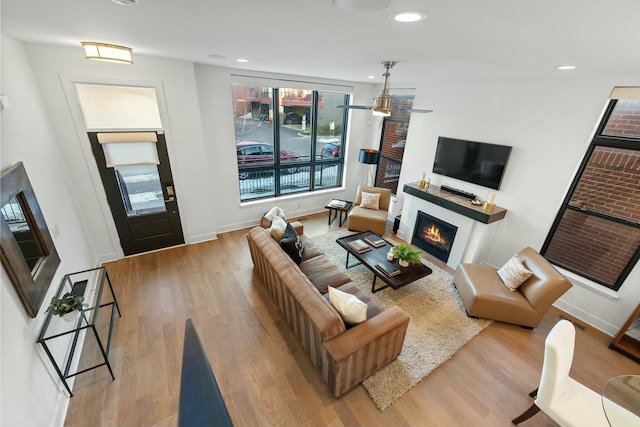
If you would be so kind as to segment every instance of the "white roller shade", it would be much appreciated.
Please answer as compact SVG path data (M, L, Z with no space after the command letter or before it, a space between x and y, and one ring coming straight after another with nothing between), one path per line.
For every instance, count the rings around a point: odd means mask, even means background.
M106 161L106 167L159 164L159 159L156 146L157 136L155 132L138 132L136 133L97 133L98 141L102 146Z
M75 87L86 129L162 129L159 107L155 88L150 87L119 86L95 84L76 83Z

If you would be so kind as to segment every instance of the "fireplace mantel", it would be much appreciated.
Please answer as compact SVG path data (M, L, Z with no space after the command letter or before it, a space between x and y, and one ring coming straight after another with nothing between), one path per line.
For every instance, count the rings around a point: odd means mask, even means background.
M432 186L426 191L418 187L417 183L404 184L403 189L406 194L397 236L411 243L417 221L418 212L421 211L458 228L446 264L454 269L462 262L469 262L476 263L482 261L485 253L489 250L497 228L506 214L506 209L497 207L490 213L484 212L481 206L474 206L465 198L445 191L436 186Z
M431 185L427 190L419 188L417 183L404 184L403 191L406 193L432 203L482 223L489 224L502 219L505 217L507 210L503 208L496 206L492 213L483 212L482 205L475 206L471 204L468 199L440 189L440 187Z

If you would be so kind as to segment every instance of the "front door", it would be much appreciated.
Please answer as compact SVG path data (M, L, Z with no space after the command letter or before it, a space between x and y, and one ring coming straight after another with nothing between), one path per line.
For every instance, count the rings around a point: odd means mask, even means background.
M184 240L173 181L164 134L158 131L139 132L88 132L92 149L125 256L181 244Z

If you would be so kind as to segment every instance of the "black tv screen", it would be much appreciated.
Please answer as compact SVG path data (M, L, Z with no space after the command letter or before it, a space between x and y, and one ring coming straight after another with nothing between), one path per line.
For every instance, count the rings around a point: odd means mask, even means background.
M443 137L439 137L437 145L433 169L433 173L442 175L494 189L499 189L512 147L508 146Z

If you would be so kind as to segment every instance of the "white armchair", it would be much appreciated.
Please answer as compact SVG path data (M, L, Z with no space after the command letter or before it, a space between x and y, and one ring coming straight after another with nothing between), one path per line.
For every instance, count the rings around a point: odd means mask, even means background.
M600 394L593 391L570 377L569 372L572 364L575 342L575 329L571 322L564 320L560 320L549 333L545 341L545 350L541 377L538 389L529 394L535 398L534 403L529 409L511 421L516 425L530 418L541 410L562 427L608 427L609 425L603 408Z

